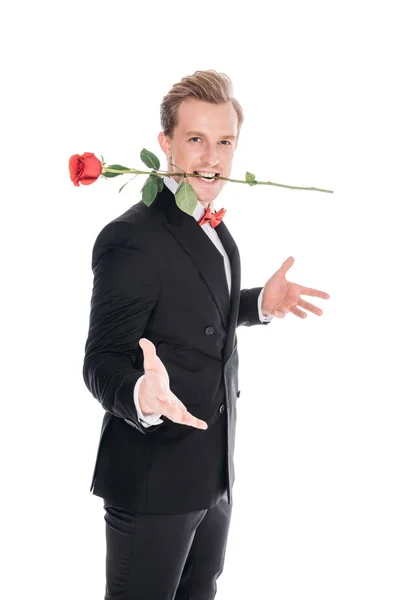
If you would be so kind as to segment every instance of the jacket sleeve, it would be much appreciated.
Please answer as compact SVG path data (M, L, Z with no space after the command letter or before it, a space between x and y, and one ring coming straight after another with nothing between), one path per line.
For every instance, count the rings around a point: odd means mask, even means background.
M135 228L131 223L123 221L114 221L103 227L94 244L92 257L93 283L88 333L85 349L83 368L83 376L86 386L107 412L124 419L145 435L159 428L161 424L145 428L139 421L133 397L135 383L143 373L143 354L138 342L143 335L150 316L157 303L161 289L161 275L155 255L139 238L143 240L144 232L135 232Z
M257 287L255 288L244 289L240 290L240 297L238 314L237 327L242 325L251 326L259 324L266 325L271 321L260 321L258 309L258 297L263 287Z

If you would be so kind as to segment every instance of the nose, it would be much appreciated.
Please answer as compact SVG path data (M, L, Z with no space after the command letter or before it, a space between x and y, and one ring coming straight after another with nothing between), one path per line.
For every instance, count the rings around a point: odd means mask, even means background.
M218 166L220 162L217 149L209 144L204 150L201 158L205 166L210 168L212 170L218 171Z

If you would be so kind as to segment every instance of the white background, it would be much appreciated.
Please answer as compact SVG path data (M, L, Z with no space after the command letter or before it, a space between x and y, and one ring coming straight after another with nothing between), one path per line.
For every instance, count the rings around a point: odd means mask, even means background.
M266 326L239 329L240 378L233 513L224 572L218 582L217 600L251 598L274 600L394 600L400 598L399 373L399 247L398 243L399 157L398 29L393 2L306 2L139 3L81 2L17 4L2 17L2 274L2 534L1 595L8 600L35 597L46 599L102 599L104 592L104 527L102 501L89 493L103 410L84 386L81 371L88 324L92 277L90 265L93 240L104 225L139 200L143 179L138 178L117 194L126 177L77 188L69 180L68 157L89 150L111 162L140 167L139 152L144 146L163 158L157 142L160 102L174 82L198 69L212 68L229 74L246 118L231 175L240 179L248 169L261 180L334 189L333 194L227 184L216 203L227 210L226 223L239 245L242 261L242 288L262 285L290 254L296 259L287 279L331 293L330 300L314 300L325 311L321 318L311 314L304 321L291 314ZM240 216L244 207L257 217L251 223Z

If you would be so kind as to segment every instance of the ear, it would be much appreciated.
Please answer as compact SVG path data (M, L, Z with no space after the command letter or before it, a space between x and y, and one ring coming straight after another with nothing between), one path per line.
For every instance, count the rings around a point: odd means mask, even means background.
M168 159L170 158L172 153L171 150L171 142L169 137L165 135L166 134L162 131L161 131L158 136L158 141L162 150Z

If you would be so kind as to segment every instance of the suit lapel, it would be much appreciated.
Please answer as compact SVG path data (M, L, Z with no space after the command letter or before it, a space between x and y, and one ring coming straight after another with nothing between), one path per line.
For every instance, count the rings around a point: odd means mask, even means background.
M165 186L156 199L157 205L164 213L164 223L167 228L187 253L198 269L212 296L220 313L225 328L227 329L231 317L232 309L237 312L240 287L240 266L237 245L223 221L215 228L231 262L232 286L230 298L227 282L223 257L215 246L193 217L180 210L176 203L174 194Z
M225 362L233 352L235 339L237 318L239 309L240 295L241 272L240 257L238 248L225 224L222 220L216 229L230 259L231 269L231 292L229 318L227 330L227 337L225 342L223 358ZM228 253L230 249L231 254Z

